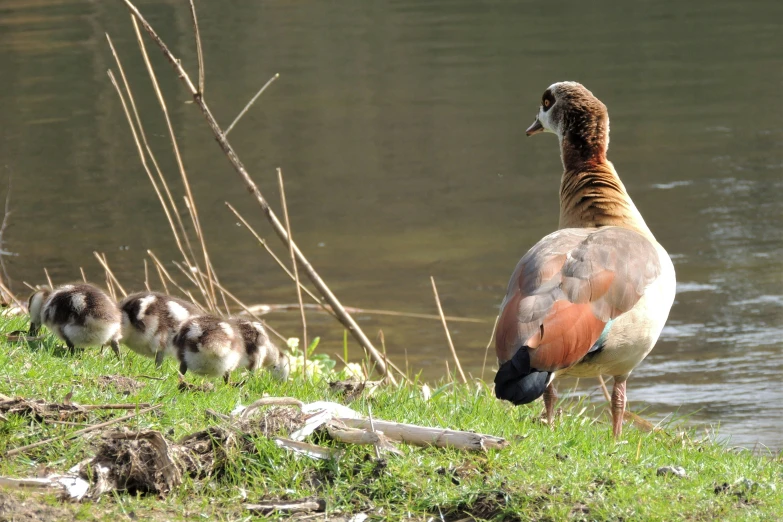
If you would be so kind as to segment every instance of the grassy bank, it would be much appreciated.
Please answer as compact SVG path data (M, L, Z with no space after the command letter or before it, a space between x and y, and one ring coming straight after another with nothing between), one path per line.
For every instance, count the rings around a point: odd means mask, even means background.
M341 446L346 451L338 461L320 461L294 456L262 436L253 440L254 451L233 451L222 475L201 480L190 479L163 499L109 492L96 502L78 504L58 501L53 494L0 490L0 520L95 519L243 520L249 517L243 505L265 499L325 499L328 520L348 520L352 514L366 513L370 520L458 520L471 517L494 520L773 520L783 518L783 465L780 458L756 456L676 433L642 433L629 427L619 443L612 441L606 416L575 403L563 404L564 412L554 431L539 422L540 404L518 409L494 399L488 386L474 385L434 387L431 399L425 400L418 386L380 389L349 404L354 409L388 420L469 430L506 437L511 442L507 449L476 453L446 449L400 446L403 456L388 455L379 463L371 446L344 446L320 437L317 444ZM178 392L175 365L170 360L158 371L152 362L124 350L121 363L107 349L102 357L95 349L73 357L55 345L54 338L33 342L11 342L0 340L0 394L61 403L70 392L78 404L145 402L164 405L158 412L143 414L112 428L155 429L172 441L221 421L205 416L206 408L227 414L239 404L248 404L264 394L296 397L304 401L323 400L342 401L322 382L303 384L301 378L280 385L264 374L250 375L243 387L224 386L218 379L212 392ZM55 442L0 460L0 476L33 477L44 466L61 472L93 454L101 434ZM91 411L80 426L37 421L27 416L10 415L0 423L0 452L50 437L59 436L128 412ZM0 319L0 333L26 328L25 318ZM688 476L658 475L661 466L682 466ZM202 380L189 375L189 382L198 383Z

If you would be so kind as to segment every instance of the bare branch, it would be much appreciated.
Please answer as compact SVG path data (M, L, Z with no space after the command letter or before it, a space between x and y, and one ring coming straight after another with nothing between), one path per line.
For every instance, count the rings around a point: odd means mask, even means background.
M123 0L132 14L162 51L190 92L205 118L219 145L244 183L248 190L254 197L280 239L287 244L288 238L287 232L252 179L231 145L226 138L208 106L198 92L181 64L130 0ZM291 241L299 265L318 290L333 308L344 327L349 330L359 343L374 360L380 372L388 377L392 384L396 385L397 381L387 368L380 354L355 321L346 311L297 246Z

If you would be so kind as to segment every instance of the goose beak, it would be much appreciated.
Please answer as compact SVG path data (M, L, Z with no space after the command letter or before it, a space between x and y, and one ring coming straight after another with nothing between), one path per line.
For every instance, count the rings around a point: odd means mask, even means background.
M532 125L526 130L526 134L527 136L531 136L539 133L544 132L544 128L540 121L539 120L537 116L536 119Z

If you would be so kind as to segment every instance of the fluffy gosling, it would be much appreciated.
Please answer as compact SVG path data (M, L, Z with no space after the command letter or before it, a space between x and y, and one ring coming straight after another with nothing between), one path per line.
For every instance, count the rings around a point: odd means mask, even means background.
M182 325L172 341L173 346L180 364L180 374L184 376L188 370L200 375L213 376L223 376L225 383L229 382L230 373L239 366L242 361L245 350L245 344L242 336L237 327L227 320L215 316L203 315L188 318Z
M290 367L288 356L279 349L276 345L271 342L264 326L260 323L238 318L233 320L243 339L245 348L240 361L240 366L248 368L251 372L261 367L268 368L274 377L281 381L286 381L289 375Z
M166 355L176 357L176 351L171 342L182 324L192 316L201 314L200 310L193 304L184 300L155 292L140 292L128 296L120 302L119 307L122 314L122 343L135 352L146 357L154 358L156 367L160 367Z
M36 336L42 324L64 342L73 354L76 347L104 346L109 342L115 354L120 359L119 345L121 314L116 303L103 291L89 284L63 285L55 290L43 289L36 292L29 298L28 307L30 315L30 324L29 335Z

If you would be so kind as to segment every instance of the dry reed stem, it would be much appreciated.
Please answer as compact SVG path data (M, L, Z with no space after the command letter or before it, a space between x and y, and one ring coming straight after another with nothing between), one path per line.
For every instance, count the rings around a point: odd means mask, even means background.
M292 281L296 282L296 279L294 275L283 262L271 249L267 243L243 217L238 212L230 203L225 202L225 204L234 214L263 247L267 252L275 261L285 273L289 276ZM300 283L299 287L306 293L324 310L329 313L334 317L336 317L333 311L323 304L323 301L313 293L306 287Z
M114 78L112 72L108 71L109 76L118 93L136 144L142 165L151 182L171 228L177 247L188 264L193 264L181 243L183 238L191 257L195 258L194 252L182 220L167 182L160 168L155 155L149 145L143 125L137 109L132 91L125 75L123 66L108 34L105 34L122 79L135 120L136 126L131 118L122 93ZM147 164L148 155L168 200L168 205L164 198ZM177 231L172 214L176 220L179 230Z
M166 103L159 86L156 75L150 61L136 20L132 18L134 27L141 52L157 98L165 119L175 158L185 191L186 197L192 207L192 213L194 230L201 247L207 274L210 275L209 257L197 212L188 177L184 165ZM209 277L209 288L198 286L211 309L216 308L214 288ZM201 269L194 256L193 264L201 275Z
M80 266L79 268L82 279L84 283L88 283L83 267Z
M484 381L484 376L486 365L489 350L491 346L494 336L494 332L497 326L499 319L499 315L497 315L493 326L491 332L490 337L486 346L485 351L482 367L481 378L479 380Z
M156 264L155 267L162 285L164 289L164 293L168 295L170 294L164 275L160 267Z
M103 267L110 281L118 287L124 298L128 295L127 293L113 273L109 266L107 259L105 254L100 254L94 251L93 253L96 258Z
M454 346L452 340L442 308L437 289L433 275L431 277L431 281L434 295L439 313L448 343L458 370L462 379L463 383L467 383L467 379L463 371Z
M256 315L243 303L217 281L212 281L221 292L223 296L227 295L256 320L264 324L264 327L269 330L280 339L286 343L287 338L272 328L262 319ZM175 261L171 262L192 282L196 279L179 263ZM226 317L231 317L232 315L226 302ZM219 310L212 311L219 314Z
M236 124L244 115L256 101L260 96L273 82L279 78L279 73L276 73L273 77L268 80L246 105L240 112L224 132L224 135L227 136Z
M12 301L19 307L24 310L27 308L25 304L17 298L5 284L0 279L0 290L7 294Z
M285 343L288 339L267 324L268 323L256 314L245 304L232 293L224 287L217 281L213 281L224 296L227 296L239 306L254 319L264 324L265 328L269 330L281 340ZM229 310L227 315L231 315ZM181 270L183 268L178 266Z
M163 281L163 275L184 295L188 297L194 304L204 311L210 310L203 304L196 300L191 293L178 284L174 278L169 273L157 257L149 250L147 250L148 255L152 258L161 276L161 280ZM165 291L168 295L168 290Z
M199 94L181 63L173 54L132 2L128 0L123 1L135 19L142 24L145 30L161 50L189 91L205 118L219 145L247 188L251 192L275 231L283 242L288 242L287 235L284 227L271 208L256 184L252 180L243 164L226 138L208 106L204 100ZM343 308L339 301L295 244L291 241L296 256L301 267L319 291L334 309L340 321L352 334L369 355L374 359L381 373L385 375L389 373L387 368L381 356L356 322ZM396 385L396 379L390 374L389 379Z
M599 375L597 378L599 382L599 386L607 402L611 402L611 396L608 390L602 375Z
M5 262L5 256L16 256L16 254L6 251L4 246L4 235L7 228L11 212L9 209L11 197L11 188L12 188L10 175L9 177L8 184L8 188L5 200L4 214L0 228L0 268L2 269L3 279L8 282L9 288L11 285L11 280L8 274ZM15 296L9 293L9 297L11 300L15 300Z
M47 269L45 266L43 269L45 273L46 278L49 285L49 287L52 291L55 288L53 284Z
M144 280L145 288L147 292L152 292L149 282L149 278L148 263L146 258L143 259L144 271L145 278Z
M194 33L197 51L197 55L199 76L199 93L203 98L205 87L205 77L204 62L200 34L194 1L190 0L190 6L194 29Z
M301 288L298 272L297 262L293 247L293 240L287 206L282 170L278 167L277 171L281 202L288 240L288 243L298 300L303 331L302 332L303 356L303 376L306 380L307 374L307 351L308 345L306 316L303 304Z

